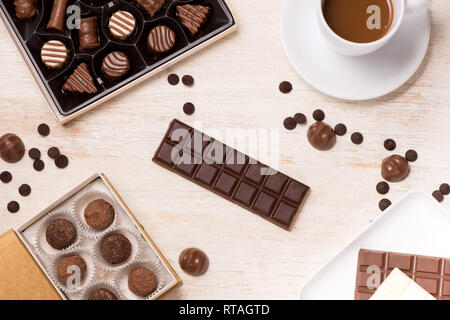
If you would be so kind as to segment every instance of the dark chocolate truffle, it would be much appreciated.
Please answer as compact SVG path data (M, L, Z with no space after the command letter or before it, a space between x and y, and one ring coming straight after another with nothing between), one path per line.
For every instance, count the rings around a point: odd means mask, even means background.
M84 217L87 224L92 228L96 230L103 230L110 226L113 223L115 215L115 210L111 204L102 199L98 199L93 201L88 204L84 211Z
M103 288L99 288L91 292L88 298L88 300L100 300L98 301L105 300L118 300L118 298L114 293L107 289Z
M316 122L308 128L307 136L308 140L313 147L319 150L324 151L329 150L335 146L336 140L336 135L333 129L327 124L323 122Z
M73 256L68 256L64 258L58 263L57 268L58 279L64 284L66 284L70 276L72 276L75 272L72 270L68 270L69 267L74 266L78 267L80 272L80 276L81 276L80 280L83 280L86 274L87 269L87 265L85 261L81 256L77 255L71 255Z
M0 138L0 157L5 161L9 163L15 163L21 160L25 153L25 147L23 142L18 136L14 134L9 133L4 135Z
M157 53L163 53L167 52L171 50L175 44L176 36L174 31L168 27L163 25L159 25L151 30L148 36L147 44L150 51Z
M127 260L131 254L132 250L132 246L130 242L126 237L121 234L111 234L104 238L101 243L100 248L100 252L102 256L108 263L113 264L119 264Z
M68 247L75 242L77 236L77 232L75 226L69 221L65 219L54 219L48 226L46 230L46 238L49 245L56 249L60 250L64 249Z
M209 260L207 255L201 250L197 248L187 248L180 253L179 259L179 263L181 268L187 273L193 276L199 276L203 274L208 270L209 266Z
M118 51L114 51L106 55L107 56L103 60L102 67L102 71L106 78L110 80L115 80L120 78L126 74L130 69L130 62L127 56L122 52Z
M152 293L157 287L157 280L153 272L146 268L141 267L135 269L131 271L128 277L128 286L131 292L141 297L145 297Z
M381 172L382 177L386 180L390 182L398 182L402 181L409 175L410 171L410 167L408 161L403 157L399 155L393 155L384 159L382 163Z

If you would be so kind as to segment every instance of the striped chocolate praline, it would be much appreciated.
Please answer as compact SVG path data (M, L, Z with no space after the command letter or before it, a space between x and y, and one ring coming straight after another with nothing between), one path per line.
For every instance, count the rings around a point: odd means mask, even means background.
M124 40L130 37L134 33L136 26L136 20L134 16L130 12L119 10L112 15L109 21L108 27L110 32L113 37L119 40Z
M171 50L175 44L176 38L174 31L168 27L163 25L159 25L151 30L148 37L148 47L150 51L157 53L163 53L167 52Z
M102 71L105 76L110 80L114 80L119 78L125 75L130 69L130 63L128 57L123 53L118 51L114 51L105 56L102 65Z
M65 45L65 44L58 40L51 40L43 44L41 51L41 58L44 65L49 69L57 70L62 68L67 62L69 57L69 51Z

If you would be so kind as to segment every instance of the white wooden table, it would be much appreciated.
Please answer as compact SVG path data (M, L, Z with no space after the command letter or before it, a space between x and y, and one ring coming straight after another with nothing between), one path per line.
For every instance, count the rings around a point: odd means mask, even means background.
M4 27L0 25L0 120L0 133L13 132L21 136L28 148L36 147L45 153L50 146L58 146L70 159L70 166L64 170L57 169L45 154L46 169L39 173L32 169L32 160L26 156L20 163L12 165L0 162L0 170L10 170L15 178L10 184L0 184L0 232L16 227L34 215L94 172L104 172L184 280L184 285L166 296L170 299L181 298L199 299L204 298L294 299L299 286L316 270L379 213L377 205L381 197L375 192L375 185L380 179L380 162L388 153L382 145L385 138L392 137L397 141L397 151L402 154L411 147L419 152L419 160L412 165L412 173L406 181L392 185L388 197L394 201L411 189L421 189L430 193L446 180L450 181L450 106L450 32L450 2L434 1L432 8L432 41L427 57L419 71L401 88L388 96L368 102L339 101L315 91L293 71L283 51L279 34L279 19L282 1L228 0L236 15L241 30L111 101L64 127L59 126L50 112ZM287 232L152 163L151 158L169 123L175 117L190 124L201 122L205 131L238 127L243 129L272 128L280 130L280 169L284 172L311 186L312 192L291 232ZM311 122L311 112L319 106L326 112L326 121L333 125L344 121L350 132L361 131L365 137L364 145L356 146L351 143L349 135L339 139L336 147L330 152L319 152L311 148L306 140L306 126L290 132L283 129L283 118L303 111ZM210 256L211 266L205 277L193 278L182 272L177 263L179 252L190 246L202 248ZM193 88L169 86L165 78L172 72L182 75L193 74L196 82ZM36 133L36 126L43 122L50 123L52 131L49 137L43 138ZM295 87L291 94L283 95L277 90L281 80L290 80ZM21 198L16 190L23 183L30 183L33 193L27 198ZM6 211L6 203L17 198L21 206L20 212L14 215ZM181 105L190 100L196 105L196 113L189 117L183 114ZM450 210L450 197L442 205Z

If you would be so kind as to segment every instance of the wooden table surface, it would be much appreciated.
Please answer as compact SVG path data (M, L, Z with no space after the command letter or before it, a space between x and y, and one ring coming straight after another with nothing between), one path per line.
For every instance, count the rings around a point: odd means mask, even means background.
M45 152L50 146L58 146L71 160L68 168L60 171L44 154L45 170L39 173L32 169L32 160L27 156L17 164L0 163L0 170L10 170L15 178L10 184L0 184L0 233L19 226L94 172L104 172L182 278L185 285L166 295L167 299L232 299L294 299L301 284L339 249L350 240L379 213L378 202L382 197L375 192L375 185L380 179L380 162L388 153L383 147L384 138L392 137L397 141L397 153L402 154L411 147L419 152L419 160L413 164L411 174L404 182L393 184L387 197L394 201L409 190L420 189L430 193L442 183L450 180L450 150L449 145L450 119L450 32L450 2L434 1L431 11L432 23L432 39L426 59L414 77L398 90L384 97L366 102L337 101L314 90L297 75L287 60L280 40L279 23L282 1L228 0L235 13L240 28L238 32L178 64L63 127L57 123L32 79L4 26L0 25L0 120L0 133L14 132L23 138L27 148L36 147ZM170 121L175 117L192 125L200 124L206 132L233 128L248 129L279 129L280 170L311 186L312 191L292 230L287 232L237 206L154 164L151 159ZM283 119L297 112L305 112L311 124L311 113L318 106L326 112L326 121L333 125L344 121L350 132L361 131L366 139L361 146L352 145L349 134L339 139L335 148L327 153L311 149L306 139L306 126L289 132L283 128ZM202 248L210 257L211 267L205 276L194 278L182 272L177 263L179 252L190 246ZM196 82L193 88L169 86L165 78L172 72L182 75L192 73ZM33 191L29 198L21 198L16 190L22 182L30 184ZM291 81L295 89L285 96L278 91L278 84L285 79ZM36 126L42 122L49 123L52 131L48 138L37 135ZM190 100L197 106L194 116L184 116L181 105ZM20 201L21 211L12 215L5 209L7 202L14 199ZM442 204L450 210L450 197Z

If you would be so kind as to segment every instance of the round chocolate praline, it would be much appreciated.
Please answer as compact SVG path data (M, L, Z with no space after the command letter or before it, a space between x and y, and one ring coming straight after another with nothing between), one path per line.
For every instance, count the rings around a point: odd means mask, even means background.
M105 200L101 199L96 199L88 204L84 211L84 216L86 223L92 228L96 230L103 230L109 227L113 223L115 215L115 211L113 206Z
M149 50L155 53L164 53L170 51L174 47L176 40L176 36L174 31L170 28L164 25L159 25L152 29L148 35L147 44Z
M101 300L107 301L118 300L118 298L114 293L107 289L103 288L99 288L91 292L88 298L88 300L94 300L103 301Z
M112 234L105 237L102 241L100 247L100 252L103 258L109 263L113 265L122 263L126 261L130 257L132 250L132 245L128 239L124 235L120 234Z
M207 255L201 250L197 248L187 248L180 253L179 260L179 265L184 271L190 275L195 276L199 276L203 274L208 270L209 266L209 260Z
M57 268L58 279L64 284L66 284L69 277L76 273L72 270L68 270L70 266L75 266L79 268L80 274L80 280L83 280L86 274L87 269L87 265L85 261L81 256L77 255L73 255L65 257L58 263Z
M130 63L129 59L125 53L118 51L113 51L105 56L103 60L102 67L102 71L106 78L110 80L115 80L120 78L124 76L130 69Z
M384 159L382 163L381 170L381 174L383 178L387 181L392 182L399 182L404 180L409 175L410 171L410 167L408 161L403 157L399 155L393 155Z
M0 157L5 161L9 163L16 163L22 159L25 153L25 147L23 142L18 136L14 134L9 133L4 135L0 138Z
M313 147L319 150L324 151L329 150L335 146L336 140L336 135L333 129L327 124L323 122L316 122L308 128L307 136L308 140Z
M128 286L131 292L141 297L145 297L152 293L157 287L157 280L153 272L147 268L139 267L130 272L128 276Z
M47 226L46 233L46 238L49 245L58 250L64 249L68 247L75 242L77 236L77 232L75 227L69 220L63 219L55 219Z

